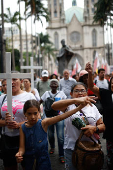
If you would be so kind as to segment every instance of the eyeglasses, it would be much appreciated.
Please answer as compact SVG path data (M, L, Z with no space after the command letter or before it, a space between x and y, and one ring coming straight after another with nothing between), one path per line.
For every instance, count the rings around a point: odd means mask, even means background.
M87 91L83 89L84 90L73 90L74 93L86 93Z

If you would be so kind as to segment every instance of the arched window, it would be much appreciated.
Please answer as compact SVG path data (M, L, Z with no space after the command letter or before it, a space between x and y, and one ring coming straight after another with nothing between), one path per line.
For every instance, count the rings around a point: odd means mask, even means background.
M56 49L58 50L59 48L59 37L57 32L55 32L54 37L54 44Z
M54 1L54 6L58 5L57 4L57 1L55 0Z
M57 17L57 11L55 9L54 13L54 17Z
M96 53L95 49L93 52L93 63L92 64L94 68L94 64Z
M97 46L97 33L96 29L93 29L92 34L92 46L95 47Z

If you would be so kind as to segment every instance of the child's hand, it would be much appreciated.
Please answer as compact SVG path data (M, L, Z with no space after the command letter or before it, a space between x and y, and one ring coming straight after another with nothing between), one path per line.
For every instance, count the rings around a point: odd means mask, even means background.
M19 152L15 155L17 163L20 163L23 159L23 157L21 153Z

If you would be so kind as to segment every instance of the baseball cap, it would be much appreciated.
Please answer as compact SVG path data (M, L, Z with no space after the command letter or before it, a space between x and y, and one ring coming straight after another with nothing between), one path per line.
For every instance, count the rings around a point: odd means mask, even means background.
M47 70L43 70L42 73L42 77L48 77L49 75L48 71Z
M87 74L89 73L85 70L81 70L79 74L79 78L86 74Z

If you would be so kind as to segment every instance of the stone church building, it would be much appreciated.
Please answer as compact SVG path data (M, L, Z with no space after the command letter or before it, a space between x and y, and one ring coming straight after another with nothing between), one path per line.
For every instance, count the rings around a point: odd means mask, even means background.
M57 55L62 46L61 44L61 40L63 39L65 40L65 44L73 50L74 54L69 63L68 68L70 70L72 69L75 63L76 58L77 58L83 70L84 68L86 63L90 61L93 66L93 63L95 58L95 54L97 51L100 60L101 62L102 56L103 58L105 54L104 47L104 28L100 26L98 25L100 24L92 24L93 22L94 8L94 3L98 0L84 0L84 8L81 8L77 6L76 0L72 0L72 7L64 11L64 4L66 0L48 0L48 8L50 15L50 20L47 28L46 28L51 40L57 50Z

